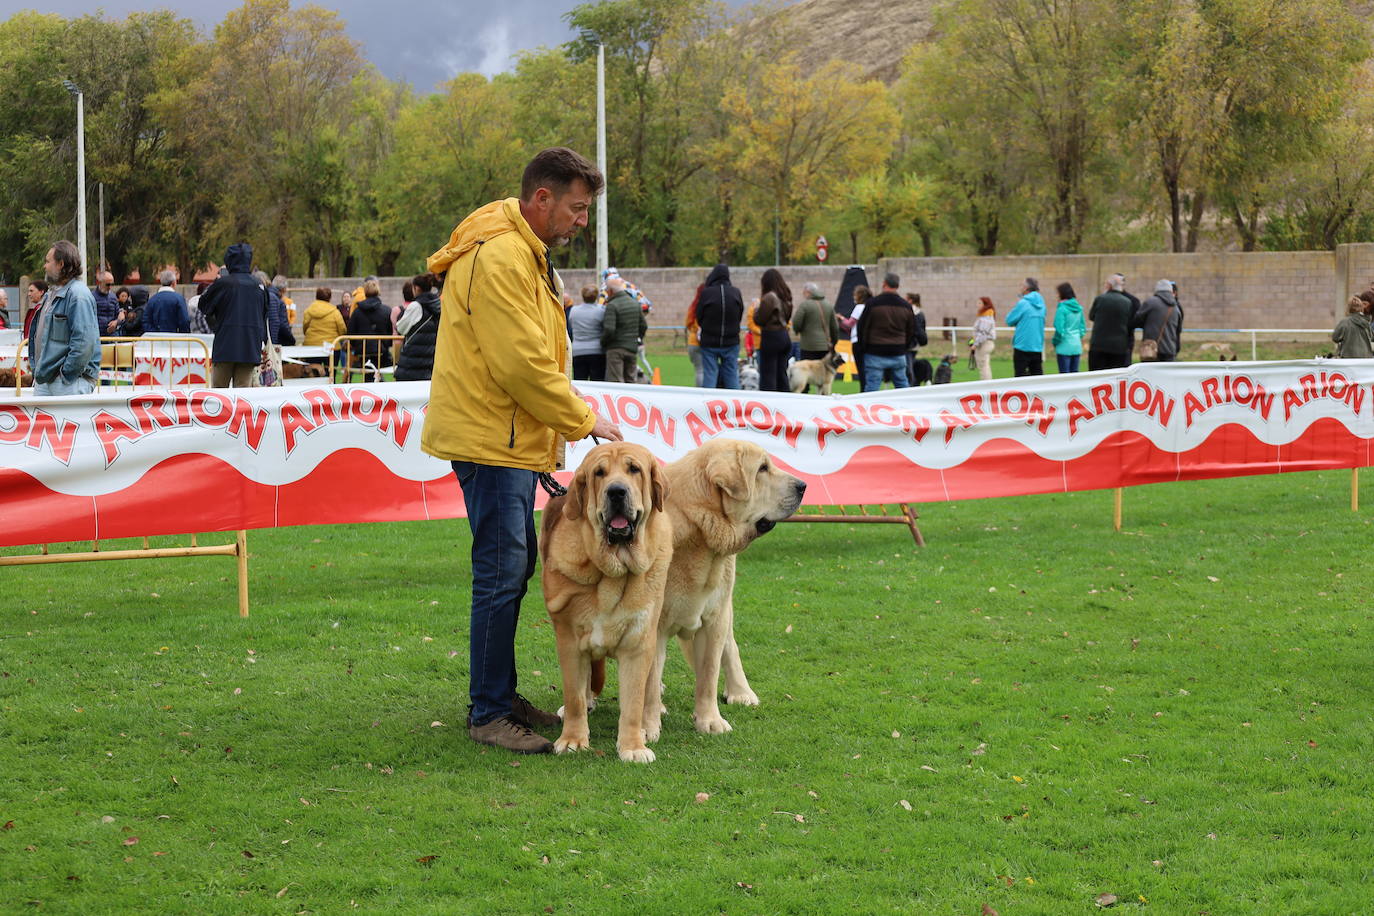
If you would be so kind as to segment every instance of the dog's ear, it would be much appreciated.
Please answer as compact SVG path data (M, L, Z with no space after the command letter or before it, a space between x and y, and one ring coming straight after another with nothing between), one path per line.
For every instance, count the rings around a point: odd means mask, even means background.
M651 493L651 502L653 510L657 512L663 511L666 505L667 491L667 483L666 476L656 459L651 459L648 470Z
M563 515L566 519L575 520L582 516L586 493L587 483L587 476L584 463L576 472L568 489L566 501L563 506Z
M730 498L741 501L748 498L748 482L751 478L746 476L744 472L748 463L743 452L737 455L713 455L706 467L706 475L711 484L719 489Z

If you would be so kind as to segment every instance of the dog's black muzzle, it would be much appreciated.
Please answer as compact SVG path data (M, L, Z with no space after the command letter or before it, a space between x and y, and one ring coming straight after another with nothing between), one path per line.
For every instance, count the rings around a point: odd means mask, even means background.
M608 543L615 544L627 543L634 540L640 514L629 509L629 489L622 484L612 484L605 492L605 507L603 513L605 535Z

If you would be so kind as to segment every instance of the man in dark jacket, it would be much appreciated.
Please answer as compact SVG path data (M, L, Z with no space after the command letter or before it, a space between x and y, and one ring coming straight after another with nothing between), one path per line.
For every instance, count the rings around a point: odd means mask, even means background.
M898 294L899 278L890 272L884 278L880 293L867 302L857 325L857 339L864 352L864 376L862 380L862 391L877 391L881 386L885 371L891 371L895 388L909 387L906 353L917 345L917 322L912 306Z
M1181 345L1181 333L1183 321L1183 311L1178 303L1172 282L1163 278L1156 285L1154 294L1143 302L1132 326L1142 328L1141 342L1149 340L1158 341L1158 353L1155 361L1168 362L1175 361Z
M144 334L185 333L190 332L189 315L186 300L173 286L176 280L176 273L170 269L162 271L159 275L160 288L148 301L144 314Z
M721 262L711 270L699 295L696 314L703 367L702 386L706 388L739 389L738 357L739 353L739 329L744 314L743 299L738 288L730 284L728 266Z
M398 358L395 376L396 381L429 380L432 376L441 307L440 292L435 289L436 277L427 273L416 276L412 281L412 285L417 294L415 302L420 316L406 327L405 336Z
M247 387L251 382L253 368L260 364L263 344L268 338L267 314L269 301L266 287L252 276L252 248L247 242L230 245L223 260L228 273L217 279L201 297L198 304L215 334L212 349L212 386L221 387Z
M1104 292L1095 298L1089 311L1088 318L1093 324L1089 350L1089 370L1122 368L1130 365L1133 342L1133 329L1137 316L1138 304L1124 293L1125 277L1117 272L1109 278Z
M113 275L107 271L101 270L96 277L96 286L92 292L96 305L98 330L101 335L114 335L118 321L119 304L115 295L112 291Z
M606 301L601 337L601 341L606 361L605 381L633 383L635 379L638 346L647 331L647 321L636 297L626 287L624 280L617 276L607 279L607 291L611 297Z

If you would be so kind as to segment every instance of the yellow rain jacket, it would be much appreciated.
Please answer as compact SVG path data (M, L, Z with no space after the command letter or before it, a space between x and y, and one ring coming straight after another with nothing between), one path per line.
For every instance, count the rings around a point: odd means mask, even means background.
M448 244L426 261L429 272L446 272L429 405L421 436L422 450L438 458L546 472L555 470L561 437L574 441L588 436L595 425L595 414L573 391L564 370L568 357L567 335L558 282L547 261L547 246L537 238L520 212L517 197L489 204L472 213L454 230Z

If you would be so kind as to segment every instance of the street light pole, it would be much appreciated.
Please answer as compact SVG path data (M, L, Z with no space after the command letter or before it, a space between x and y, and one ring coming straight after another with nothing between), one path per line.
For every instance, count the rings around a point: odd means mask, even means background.
M77 221L78 245L81 257L82 269L81 277L83 284L87 282L88 259L87 250L85 183L84 126L84 93L70 80L63 80L63 84L67 91L75 97L77 105Z

